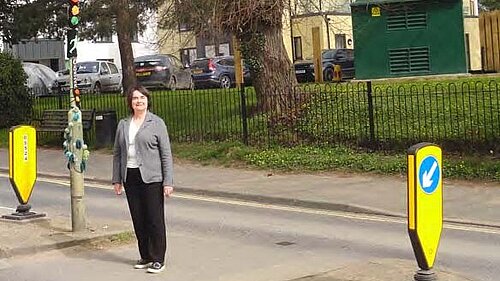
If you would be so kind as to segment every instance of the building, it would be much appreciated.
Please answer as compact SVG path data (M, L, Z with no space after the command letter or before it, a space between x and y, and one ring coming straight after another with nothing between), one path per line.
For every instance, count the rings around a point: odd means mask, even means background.
M352 4L352 17L354 29L355 52L356 78L363 79L423 75L448 74L466 73L474 67L480 69L480 55L478 29L473 29L474 25L472 20L467 21L468 32L464 31L467 23L463 12L470 9L459 0L439 0L433 1L411 0L358 0Z
M51 68L55 71L63 69L65 64L64 42L56 39L33 39L31 40L23 40L17 44L10 45L4 42L3 47L4 51L12 53L14 57L18 58L25 62L30 62L43 64Z
M320 28L320 49L343 48L355 48L356 44L353 34L351 6L353 0L290 0L288 12L283 16L283 41L291 61L312 58L312 30L315 26ZM197 37L187 25L180 24L178 30L160 31L160 37L167 39L160 46L160 52L173 54L178 56L187 64L195 58L215 56L216 54L233 54L232 45L229 35L218 36L216 40ZM465 46L466 71L481 71L481 53L479 37L479 28L478 5L477 0L464 0L462 6L463 30ZM368 1L364 2L377 2L378 0ZM431 3L437 3L441 0L437 0ZM415 0L411 2L419 2Z
M291 61L312 57L312 36L311 31L312 27L319 26L322 34L322 48L348 47L352 48L353 44L351 23L350 16L350 0L291 0L287 9L287 13L283 16L283 42ZM178 30L163 30L159 31L159 38L165 38L160 45L160 53L166 53L173 54L181 58L185 63L189 63L196 58L211 57L218 55L226 55L233 54L231 36L226 34L215 36L209 38L195 35L188 25L184 24L179 24Z
M3 48L12 53L16 57L26 62L40 63L50 67L55 71L66 69L66 44L64 40L48 39L34 39L30 40L24 40L17 44L11 45L3 44ZM117 35L113 35L108 37L97 37L93 40L82 40L77 43L77 62L98 60L103 61L109 61L115 63L120 70L121 68L121 61ZM158 53L157 35L156 26L156 20L153 15L144 32L135 36L132 45L134 57Z
M115 63L120 70L121 68L121 61L117 35L107 36L100 36L93 40L87 40L79 41L77 45L77 50L78 54L76 62L97 60L100 61L107 61ZM157 54L158 52L157 38L156 25L152 22L144 32L135 36L132 43L133 52L135 57L144 55Z
M292 54L291 59L296 60L311 59L313 50L312 41L312 29L319 26L320 32L320 49L349 48L353 48L354 44L352 34L352 29L350 7L350 0L295 0L292 4L290 11L290 16L291 36Z

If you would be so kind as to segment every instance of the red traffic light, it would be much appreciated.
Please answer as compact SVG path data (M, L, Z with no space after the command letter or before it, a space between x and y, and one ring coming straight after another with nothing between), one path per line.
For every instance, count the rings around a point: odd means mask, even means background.
M79 105L80 101L80 96L81 92L80 92L79 88L75 88L74 87L73 92L74 99L77 104L77 106Z

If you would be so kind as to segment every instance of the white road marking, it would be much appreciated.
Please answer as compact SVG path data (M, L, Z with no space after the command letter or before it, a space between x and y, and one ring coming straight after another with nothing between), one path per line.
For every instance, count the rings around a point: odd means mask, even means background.
M283 211L328 216L339 217L366 221L385 222L403 224L407 224L407 220L404 218L390 217L378 215L374 215L344 212L340 211L312 209L308 208L269 204L231 199L216 197L194 195L176 192L171 196L173 197L191 200L195 200L216 203L231 205ZM450 223L444 223L442 228L449 229L492 234L500 234L500 230L491 228L471 225L461 225ZM62 186L69 187L70 185L69 181L38 177L38 181L46 182ZM114 188L110 185L86 182L84 186L89 187L110 190ZM0 177L4 177L6 175L0 173Z

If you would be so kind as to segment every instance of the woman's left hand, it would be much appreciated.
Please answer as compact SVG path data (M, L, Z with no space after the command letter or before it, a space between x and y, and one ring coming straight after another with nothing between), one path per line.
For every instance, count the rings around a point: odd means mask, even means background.
M170 197L172 194L174 190L175 189L171 186L165 185L164 188L164 196L166 197Z

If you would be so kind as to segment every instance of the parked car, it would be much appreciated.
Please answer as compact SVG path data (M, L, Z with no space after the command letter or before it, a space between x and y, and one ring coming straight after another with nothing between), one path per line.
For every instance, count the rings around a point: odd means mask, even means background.
M115 64L107 61L87 61L85 62L78 62L76 65L76 76L77 86L82 93L94 93L98 94L102 92L108 92L115 91L122 92L122 75ZM61 91L65 92L69 91L70 86L69 81L69 70L59 71L59 76L57 79L58 85Z
M189 67L183 65L177 57L167 54L160 54L156 55L141 56L134 59L135 72L138 82L146 88L167 88L171 90L175 90L179 88L189 89L193 89L193 81Z
M339 65L341 69L342 79L349 79L354 78L355 73L354 62L354 49L329 49L323 51L321 57L322 57L322 61L323 81L333 81L334 75L334 66ZM298 82L311 82L315 81L314 64L312 60L301 60L294 63L295 72Z
M31 92L35 96L45 96L50 95L56 93L58 88L56 80L57 74L50 68L44 65L36 63L22 63L23 70L27 75L27 86Z
M212 87L229 88L235 85L236 81L235 75L234 58L233 56L222 56L220 57L195 59L191 65L191 71L195 87L196 88ZM245 84L250 84L251 80L250 73L247 67L243 65L244 79Z

